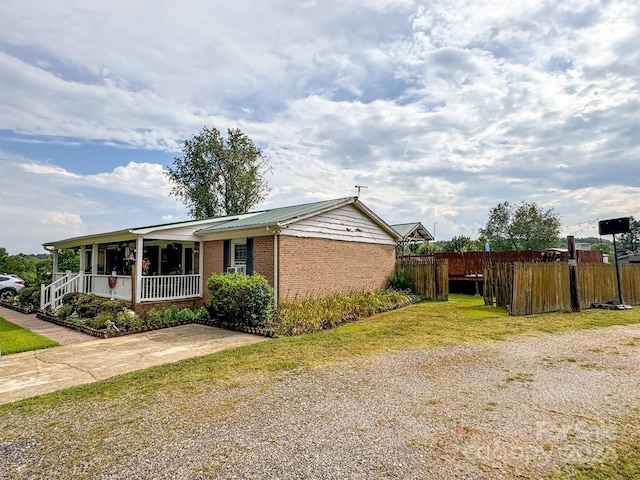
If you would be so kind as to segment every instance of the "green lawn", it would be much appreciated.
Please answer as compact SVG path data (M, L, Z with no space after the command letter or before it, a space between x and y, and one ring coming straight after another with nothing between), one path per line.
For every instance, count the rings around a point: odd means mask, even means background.
M0 347L2 355L7 354L16 353L58 346L58 343L45 337L39 335L12 323L1 317L0 318Z
M166 393L192 387L197 390L214 387L219 388L231 382L236 384L258 373L271 373L302 368L306 369L350 359L357 356L372 356L405 349L424 349L432 346L490 339L503 341L510 335L524 334L535 335L569 330L611 326L617 324L640 323L640 309L620 311L602 310L587 310L576 313L557 313L516 317L508 315L505 309L485 306L481 296L451 295L448 302L423 302L318 333L293 337L282 337L252 345L224 351L171 364L159 366L68 389L15 403L13 407L31 409L53 404L95 399L119 398L123 395L133 398ZM0 406L2 412L8 406Z

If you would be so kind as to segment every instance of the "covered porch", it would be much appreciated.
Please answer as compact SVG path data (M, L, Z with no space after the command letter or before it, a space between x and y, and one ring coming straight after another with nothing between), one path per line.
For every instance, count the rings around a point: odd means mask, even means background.
M41 286L41 310L56 310L61 306L64 295L73 292L92 294L102 297L132 302L132 307L147 302L171 301L202 298L203 288L203 275L202 242L193 235L180 235L175 232L159 235L156 230L153 235L127 230L102 236L97 235L44 244L53 254L52 284ZM60 251L72 249L80 253L80 271L58 271L58 256Z

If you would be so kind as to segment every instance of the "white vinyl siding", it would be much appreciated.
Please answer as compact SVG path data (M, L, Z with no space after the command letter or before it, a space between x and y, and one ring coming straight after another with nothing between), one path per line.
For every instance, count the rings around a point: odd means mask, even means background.
M346 206L309 218L294 223L282 230L281 234L300 237L317 238L324 238L336 240L371 243L391 245L395 245L396 239L351 204Z

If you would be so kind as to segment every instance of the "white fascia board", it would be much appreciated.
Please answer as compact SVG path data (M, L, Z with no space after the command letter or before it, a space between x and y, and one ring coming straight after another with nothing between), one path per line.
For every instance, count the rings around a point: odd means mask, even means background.
M209 241L222 240L257 237L262 236L271 236L274 234L273 229L274 225L264 225L257 227L249 228L245 227L243 228L219 230L211 232L206 232L197 234L196 241Z
M88 245L102 243L111 243L134 240L137 237L129 230L122 230L118 231L104 233L88 235L79 237L74 237L57 241L43 243L43 248L52 247L58 249L66 249L78 247L84 245Z

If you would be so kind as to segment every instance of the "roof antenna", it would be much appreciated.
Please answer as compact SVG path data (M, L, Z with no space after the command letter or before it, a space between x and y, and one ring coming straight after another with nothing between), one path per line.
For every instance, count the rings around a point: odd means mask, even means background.
M365 189L369 187L362 185L355 185L355 187L357 190L357 194L356 198L359 198L361 189Z

